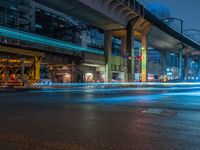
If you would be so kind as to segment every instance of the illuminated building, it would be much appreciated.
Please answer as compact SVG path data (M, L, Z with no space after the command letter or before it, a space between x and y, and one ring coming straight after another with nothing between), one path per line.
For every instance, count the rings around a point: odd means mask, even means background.
M14 75L16 75L16 80L21 83L27 80L31 83L40 81L67 82L87 82L86 77L88 74L92 74L92 81L104 81L104 56L103 45L104 41L103 36L103 32L81 21L57 11L49 8L43 5L38 4L31 0L10 0L6 1L4 0L0 2L1 11L0 18L0 25L7 27L1 29L1 42L7 44L5 45L11 48L16 46L22 49L20 53L17 49L15 54L7 49L5 52L1 51L0 66L1 79L7 80L13 79ZM45 57L37 56L34 55L30 57L24 51L24 49L28 49L31 51L44 51ZM17 30L25 31L30 33L24 33ZM11 62L19 62L16 65ZM18 35L16 40L15 35ZM24 71L25 75L22 75ZM8 69L13 68L15 69Z

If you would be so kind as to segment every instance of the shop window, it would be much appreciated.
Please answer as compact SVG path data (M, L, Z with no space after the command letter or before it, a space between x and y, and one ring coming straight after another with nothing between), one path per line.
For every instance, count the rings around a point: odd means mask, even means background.
M94 81L93 76L93 74L91 73L86 73L85 76L85 82L93 82Z
M69 73L67 73L63 75L63 82L66 83L72 82L72 75Z

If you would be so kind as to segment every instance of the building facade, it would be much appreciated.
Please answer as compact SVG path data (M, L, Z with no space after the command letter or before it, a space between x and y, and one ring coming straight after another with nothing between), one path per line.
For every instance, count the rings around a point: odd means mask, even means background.
M102 31L82 21L37 3L31 0L4 0L0 2L0 25L10 29L14 29L27 32L32 33L53 39L69 43L70 46L77 45L81 48L102 51L103 54L104 47L103 46L104 42L103 35L104 35ZM99 56L99 55L88 52L79 52L78 50L74 51L70 49L61 48L49 46L32 42L26 42L23 40L17 40L13 38L3 37L1 37L1 42L12 45L21 47L21 46L30 48L45 53L45 57L36 60L40 60L40 77L41 81L60 82L87 82L104 81L103 77L105 72L104 65L105 61L103 55ZM13 57L14 54L9 53L5 54L1 54L1 72L2 76L7 76L5 80L10 80L11 76L15 76L15 80L22 80L20 75L22 71L16 71L22 68L20 64L24 64L24 70L33 70L30 72L34 72L35 68L36 61L35 57L32 58L19 54ZM17 61L19 64L16 67L14 63L11 64L12 61ZM3 64L8 61L9 61L8 65ZM7 69L9 68L18 68L16 69ZM94 59L87 59L91 57Z
M113 34L110 39L112 43L110 46L110 66L106 66L106 58L104 54L105 34L103 31L83 21L45 6L37 3L32 0L2 0L0 3L0 26L11 29L18 30L22 33L31 33L31 36L47 37L47 40L54 40L53 43L62 42L73 48L60 47L53 45L47 45L45 42L41 43L14 38L3 36L1 36L0 40L2 44L5 44L5 50L7 47L17 49L15 54L11 49L0 54L0 72L1 76L0 80L12 80L10 79L21 80L24 84L28 78L32 82L36 82L40 81L45 82L61 82L65 83L70 82L93 82L116 81L127 81L128 77L127 72L127 62L131 60L134 64L132 80L140 81L141 75L141 64L142 60L141 51L142 47L140 42L132 41L135 46L132 58L132 54L127 54L126 39L121 37L118 37ZM148 53L148 69L149 79L151 81L152 75L157 79L164 74L163 72L160 52L153 49L149 48ZM167 61L168 69L174 73L168 72L170 76L176 77L176 68L178 64L177 57L167 53ZM170 15L170 13L164 9L158 10L153 7L151 7L153 13L157 10L157 15L162 18ZM97 50L102 54L92 53ZM108 81L106 80L106 76L110 76ZM106 72L106 67L109 67L109 71ZM80 51L84 49L88 51Z

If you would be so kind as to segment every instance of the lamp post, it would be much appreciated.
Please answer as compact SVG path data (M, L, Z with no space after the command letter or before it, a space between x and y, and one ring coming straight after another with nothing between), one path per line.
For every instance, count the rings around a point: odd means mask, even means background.
M194 39L193 35L197 35L200 36L200 30L196 29L191 29L193 28L189 29L183 30L183 34L191 38L196 41L196 42L200 43L200 39L198 39L198 42L197 39ZM184 34L185 32L189 32L187 31L192 32L199 32L195 34Z
M161 19L162 21L175 20L180 22L181 24L181 35L183 35L183 25L184 21L182 19L173 17L165 17Z

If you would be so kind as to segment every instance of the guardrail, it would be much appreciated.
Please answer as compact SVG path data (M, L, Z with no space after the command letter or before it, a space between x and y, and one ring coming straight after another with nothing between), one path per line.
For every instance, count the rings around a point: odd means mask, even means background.
M145 6L148 6L149 3L148 2L143 0L144 1L136 0L118 0L128 7L137 13L139 14L137 15L144 16L145 14L145 9L150 13L153 15L168 26L174 30L179 33L181 33L181 29L178 25L177 27L177 24L172 22L168 23L167 23L163 20L162 19L164 18L160 18L151 12L151 10L147 9L149 8ZM199 39L193 37L187 34L183 34L185 37L199 44L200 44L200 43Z

